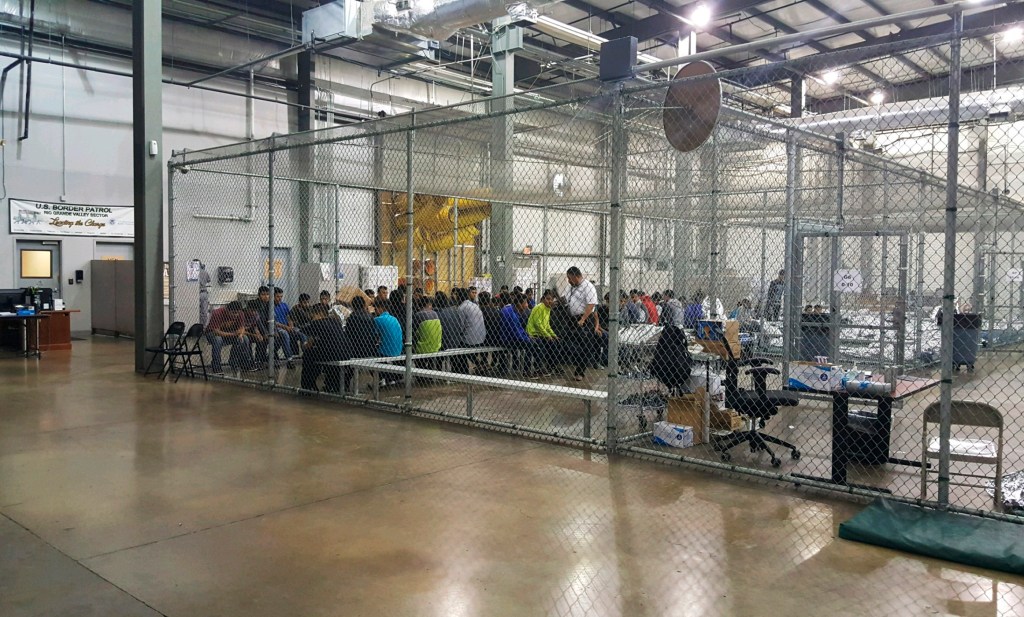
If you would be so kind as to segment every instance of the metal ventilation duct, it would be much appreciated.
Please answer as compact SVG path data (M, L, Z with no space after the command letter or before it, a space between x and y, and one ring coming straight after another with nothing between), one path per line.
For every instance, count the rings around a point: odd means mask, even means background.
M303 40L308 43L314 39L329 40L339 37L361 38L370 34L373 25L431 40L444 40L462 28L508 16L515 21L532 21L538 18L538 8L555 3L560 0L364 0L338 0L303 13Z

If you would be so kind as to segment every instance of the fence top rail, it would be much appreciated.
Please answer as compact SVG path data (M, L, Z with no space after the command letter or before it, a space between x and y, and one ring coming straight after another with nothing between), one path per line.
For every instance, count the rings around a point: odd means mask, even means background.
M591 401L606 401L609 395L606 391L563 386L473 375L468 375L413 367L411 375L461 383L548 395L552 395ZM362 369L393 373L406 373L406 367L390 364L361 364L357 366Z

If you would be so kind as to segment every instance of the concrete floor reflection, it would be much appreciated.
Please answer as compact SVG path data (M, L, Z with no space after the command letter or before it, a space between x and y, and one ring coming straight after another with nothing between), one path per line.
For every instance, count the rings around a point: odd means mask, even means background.
M836 527L861 506L797 492L789 487L741 482L638 460L615 458L473 429L232 386L183 380L176 385L138 378L128 370L132 344L99 339L76 344L73 354L46 354L40 362L0 358L0 615L70 614L125 615L550 615L554 616L721 615L1018 615L1024 613L1024 580L835 539Z

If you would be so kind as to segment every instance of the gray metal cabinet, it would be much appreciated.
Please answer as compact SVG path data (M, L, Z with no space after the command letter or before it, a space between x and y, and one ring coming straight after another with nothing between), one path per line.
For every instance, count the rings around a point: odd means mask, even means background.
M92 331L119 336L134 336L135 305L134 290L134 262L130 260L92 260L90 273L92 302Z

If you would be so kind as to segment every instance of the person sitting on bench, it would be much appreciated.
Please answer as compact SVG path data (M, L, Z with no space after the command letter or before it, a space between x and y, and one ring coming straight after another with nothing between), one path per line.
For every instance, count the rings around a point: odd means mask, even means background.
M224 344L231 345L229 365L236 370L244 371L253 368L253 363L250 339L246 333L246 324L245 313L240 302L234 300L225 307L218 308L212 312L206 331L206 337L211 346L211 369L213 374L223 374L222 361L222 352Z
M325 363L347 360L351 358L351 348L348 338L340 320L329 318L329 313L318 306L311 313L312 320L306 329L307 339L304 360L300 379L302 390L318 391L317 380L322 372L325 376L324 385L326 392L341 393L341 367ZM346 373L345 392L349 389L350 375Z
M526 329L527 334L532 338L537 347L538 354L543 363L544 376L551 375L557 362L557 356L560 345L558 338L551 326L551 313L556 301L555 293L549 290L545 290L539 303L536 304L530 312Z

